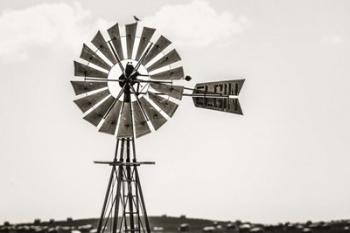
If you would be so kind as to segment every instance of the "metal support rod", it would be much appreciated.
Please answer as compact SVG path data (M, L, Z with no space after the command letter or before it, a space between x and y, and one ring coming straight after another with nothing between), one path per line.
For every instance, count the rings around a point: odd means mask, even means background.
M185 87L183 88L186 90L191 90L194 92L190 94L182 94L185 95L189 95L187 96L194 95L201 95L208 96L213 95L211 96L217 95L222 97L226 97L237 96L238 99L238 96L236 95L229 95L220 93L205 91L200 89L196 89Z
M112 46L111 41L108 41L108 43L113 53L113 55L114 55L121 70L123 74L125 74L125 70L121 62L119 57L114 49L113 44Z
M112 104L108 109L106 113L104 114L103 119L106 119L107 116L110 112L114 106L115 104L119 99L123 93L124 90L126 86L126 84L124 84L122 88L118 94L118 95L114 100Z
M139 196L140 192L139 188L138 187L138 183L140 182L137 176L136 177L137 167L138 166L134 165L134 174L136 186L135 184L136 201L137 213L138 221L138 225L139 233L141 233L141 226L144 227L140 217L140 198ZM133 159L133 163L137 163L136 154L135 142L134 137L132 141ZM148 224L149 226L148 219L147 213L145 216L144 214L146 225ZM148 228L146 228L147 232L148 233L150 232ZM143 206L142 209L145 209L145 206ZM141 192L141 196L142 194ZM142 192L142 190L141 191Z
M100 233L101 231L102 226L105 213L106 209L106 207L110 191L112 182L113 181L114 173L115 168L113 166L112 168L109 180L107 187L107 189L103 205L100 218L99 221L97 231L97 233ZM115 152L114 161L116 161L118 152L119 140L118 138L117 140Z
M142 55L141 57L134 68L131 74L132 75L137 72L138 69L148 53L153 44L152 41L146 50Z
M135 202L137 215L137 225L139 233L141 233L141 226L140 221L141 221L140 217L139 202L138 188L136 184L135 187L135 193L136 198ZM135 170L137 169L135 165L133 170L135 178L135 182L137 182L135 174ZM133 161L135 162L136 160L133 152Z
M101 230L104 218L107 202L110 192L110 190L114 174L114 168L112 168L112 169L109 180L107 187L107 191L106 192L104 201L102 209L100 218L98 224L97 233L101 233Z
M154 83L167 84L171 84L174 82L170 81L162 81L148 80L138 79L137 77L136 82L145 83Z
M112 230L113 233L117 233L118 223L119 209L120 197L120 193L122 177L123 168L122 165L119 165L118 169L117 184L117 188L115 198L116 198L115 203L115 208L113 225ZM123 157L121 152L121 155L119 159L119 162L123 162Z
M122 217L122 222L124 219L124 228L127 229L127 225L126 212L126 208L125 191L125 182L123 182L123 186L122 199L123 212ZM121 174L122 172L121 178L122 176L122 181L124 180L126 176L125 175L124 168L122 165L121 169L122 167ZM125 151L123 150L120 156L124 158ZM125 142L125 138L122 138L122 141L124 147ZM123 224L121 224L119 230L120 233L122 228Z
M85 81L89 81L102 82L125 82L125 80L113 79L97 78L85 78ZM168 84L172 84L172 81L161 81L149 80L137 79L137 78L133 81L136 83L153 83Z
M149 118L144 109L138 97L138 95L133 87L134 86L130 86L134 95L136 99L137 103L139 106L144 117L145 117L146 121L149 121ZM131 112L132 112L132 111L130 108ZM131 109L131 106L130 107Z
M203 97L202 98L206 97L204 98L225 98L238 99L238 96L232 95L221 95L205 94L188 94L184 93L183 96L197 97L199 98Z
M150 226L147 213L144 199L142 189L140 182L138 172L136 167L135 169L135 177L137 181L136 180L136 184L138 187L139 193L143 211L144 219L145 217L145 222L147 233L151 233Z
M226 95L214 94L216 95L210 94L190 94L184 93L181 95L186 96L195 97L202 98L200 97L211 98L227 98L238 99L238 96L232 95ZM168 95L166 96L170 95L167 93L159 92L155 92L152 94L159 95ZM139 92L139 94L147 94L147 92Z
M128 191L128 198L129 204L128 202L129 208L129 215L130 227L131 233L134 233L134 220L133 209L133 205L132 186L132 180L131 171L129 166L127 166L126 169L127 175ZM126 162L130 162L130 140L128 139L126 139L127 147L127 153Z

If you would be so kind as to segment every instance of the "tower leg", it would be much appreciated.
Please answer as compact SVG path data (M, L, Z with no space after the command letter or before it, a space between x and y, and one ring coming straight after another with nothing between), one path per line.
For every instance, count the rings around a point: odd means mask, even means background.
M133 200L134 202L133 193L133 185L132 183L134 182L133 179L131 172L131 168L132 167L128 166L126 168L126 178L128 190L128 194L129 214L130 228L130 232L133 233L135 232L134 225L134 212L133 207L134 205ZM130 163L130 142L128 138L127 141L127 149L126 156L127 154L126 161L126 162Z
M97 232L100 233L102 228L103 221L105 214L106 209L109 196L113 180L114 178L115 168L113 165L111 172L109 180L107 187L107 191L106 192L104 201L100 218L98 224ZM116 148L115 152L114 161L116 161L118 153L119 140L117 140Z
M135 152L135 144L132 138L123 138L121 139L117 139L117 146L115 158L113 163L111 163L112 168L103 205L100 219L98 224L97 233L103 233L107 232L118 233L149 233L151 232L140 182L137 167L141 164L137 162ZM120 143L120 148L117 147Z
M135 167L135 174L137 186L139 195L141 202L141 206L143 211L143 215L145 220L145 225L147 232L147 233L151 233L150 226L147 213L144 199L142 190L141 185L139 178L138 172L136 166Z
M117 233L118 225L118 217L119 209L120 199L120 195L122 179L122 168L120 165L118 169L117 182L117 186L115 198L114 216L113 222L113 226L112 231L113 233ZM119 161L122 162L122 158L121 157Z

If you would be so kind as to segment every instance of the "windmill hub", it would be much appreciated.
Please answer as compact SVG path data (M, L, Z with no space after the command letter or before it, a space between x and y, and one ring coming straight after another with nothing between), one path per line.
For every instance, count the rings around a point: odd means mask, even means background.
M119 82L113 81L107 83L109 91L113 97L117 97L118 94L125 83L129 83L135 87L137 82L135 82L138 77L139 73L140 74L148 75L146 68L142 65L139 67L137 72L133 74L132 73L137 63L137 61L129 59L125 60L121 61L121 62L125 68L125 74L122 72L118 65L114 65L111 69L108 74L108 79L111 80L119 80ZM149 80L150 79L146 76L143 77L139 77L145 80Z
M122 87L126 84L129 85L134 85L136 82L136 78L139 74L139 72L134 72L134 67L130 61L126 66L125 71L125 73L121 74L119 78L119 86Z

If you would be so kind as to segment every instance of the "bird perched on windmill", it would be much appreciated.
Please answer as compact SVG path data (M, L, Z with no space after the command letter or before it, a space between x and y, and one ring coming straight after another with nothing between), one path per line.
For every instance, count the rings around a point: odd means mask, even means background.
M133 16L133 17L136 22L141 21L137 16Z

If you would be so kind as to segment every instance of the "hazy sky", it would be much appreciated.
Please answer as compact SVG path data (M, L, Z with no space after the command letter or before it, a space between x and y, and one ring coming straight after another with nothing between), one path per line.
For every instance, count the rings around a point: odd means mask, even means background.
M275 0L167 1L162 0L148 1L85 1L0 0L0 62L1 78L0 104L2 111L0 115L0 221L31 221L35 218L49 219L94 217L99 215L109 172L104 166L94 165L91 161L112 159L116 139L108 135L97 133L95 128L82 119L82 114L72 101L74 94L69 82L73 77L73 60L78 58L83 43L90 41L98 29L105 30L116 22L123 24L133 22L132 15L138 15L146 24L159 28L173 43L183 60L185 72L193 77L190 86L200 82L246 77L240 98L244 116L235 115L195 108L191 99L184 99L174 117L158 131L137 140L138 159L156 161L157 165L142 167L140 172L149 215L169 214L225 220L239 219L260 222L319 220L350 218L350 76L350 1Z

